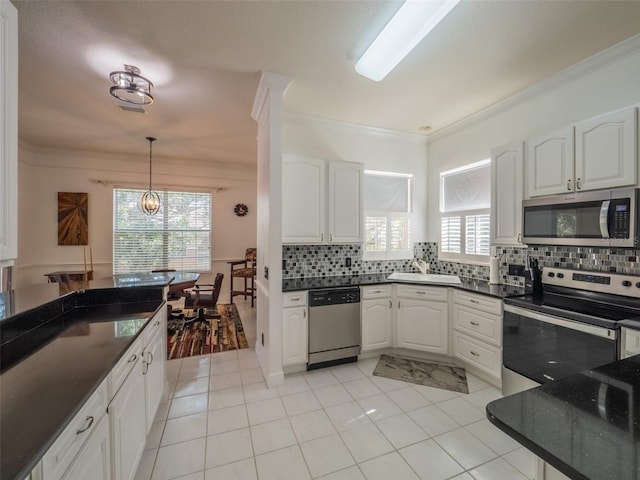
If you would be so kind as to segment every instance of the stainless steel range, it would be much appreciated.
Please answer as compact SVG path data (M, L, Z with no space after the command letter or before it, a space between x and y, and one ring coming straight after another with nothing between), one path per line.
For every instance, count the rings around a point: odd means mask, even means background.
M620 358L620 321L640 319L640 278L629 275L579 271L545 267L542 278L543 294L505 298L503 330L503 394L510 394L533 386L562 378L612 362Z

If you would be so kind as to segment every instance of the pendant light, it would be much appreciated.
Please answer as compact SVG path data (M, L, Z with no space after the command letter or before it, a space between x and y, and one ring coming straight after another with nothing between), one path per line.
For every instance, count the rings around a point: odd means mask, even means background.
M143 213L149 216L154 216L160 209L161 204L159 194L152 190L152 142L156 141L156 138L150 137L145 137L149 142L149 190L142 195L139 206Z

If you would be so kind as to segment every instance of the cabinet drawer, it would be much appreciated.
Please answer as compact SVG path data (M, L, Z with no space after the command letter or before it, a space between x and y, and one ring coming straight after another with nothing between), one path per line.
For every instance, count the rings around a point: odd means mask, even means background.
M138 337L112 370L109 379L108 392L110 401L114 397L120 387L130 372L137 363L142 353L143 348L144 334L138 335Z
M430 300L433 301L441 301L446 302L448 297L447 294L447 288L441 287L420 286L410 285L396 285L396 292L398 297Z
M307 291L296 291L294 292L289 292L283 293L283 308L291 307L306 306L308 297Z
M458 290L454 290L453 295L454 303L471 307L475 310L479 310L497 315L502 315L502 299L491 297L483 295L473 294Z
M167 317L166 308L166 304L150 321L145 328L143 333L144 337L143 345L145 346L149 344L152 339L160 332L166 332L166 326L164 325Z
M501 378L502 351L497 348L458 332L454 332L453 337L453 342L454 356L462 359L497 378Z
M502 334L502 317L498 315L492 315L463 305L453 304L453 311L454 328L472 336L474 336L497 346L501 346Z
M107 381L104 381L87 401L43 457L42 461L43 477L48 480L57 480L61 478L85 442L97 426L107 409L108 401Z
M361 300L369 299L384 298L388 298L392 296L392 285L375 285L365 286L361 287Z

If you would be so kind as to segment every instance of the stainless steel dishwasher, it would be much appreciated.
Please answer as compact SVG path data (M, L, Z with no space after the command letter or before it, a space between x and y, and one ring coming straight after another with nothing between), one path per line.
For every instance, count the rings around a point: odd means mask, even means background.
M310 370L338 364L357 361L357 356L361 350L360 305L360 291L358 287L338 288L324 290L309 291L309 357L307 369Z

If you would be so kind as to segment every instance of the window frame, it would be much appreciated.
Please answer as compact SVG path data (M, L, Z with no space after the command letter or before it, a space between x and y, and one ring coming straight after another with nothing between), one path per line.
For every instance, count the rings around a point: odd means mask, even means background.
M113 216L112 229L112 271L113 275L146 272L156 269L173 269L180 271L207 273L212 271L213 207L213 200L212 193L207 191L195 191L184 189L156 189L161 198L161 207L157 215L150 218L145 216L140 210L137 202L133 205L130 198L123 199L130 204L123 207L117 206L118 192L132 192L132 197L139 198L147 189L114 186L113 190L112 209ZM125 232L132 233L138 233L140 237L148 236L149 241L152 237L160 238L160 247L156 253L160 252L161 261L159 265L155 263L153 253L147 256L141 255L133 269L121 268L119 257L124 259L125 265L127 257L136 260L134 255L126 257L127 250L118 251L119 243L117 235ZM208 219L194 222L189 220L189 212L182 214L189 225L178 227L170 224L176 217L170 218L171 205L175 206L176 200L189 195L203 195L201 208L208 210ZM171 237L179 237L184 234L193 236L185 246L196 249L195 255L171 256ZM118 226L117 208L124 208L129 211L134 224L126 227ZM195 266L192 267L184 266L184 262ZM204 248L207 252L206 256L202 254ZM159 218L161 228L157 228ZM206 236L204 240L197 237ZM173 203L170 197L174 197Z
M400 260L413 258L412 238L413 234L411 225L412 203L412 186L413 174L406 174L402 173L365 170L364 175L371 175L404 178L407 182L407 212L401 212L374 210L366 210L363 204L363 212L365 228L362 249L364 261ZM398 218L406 219L407 223L407 227L409 231L407 242L407 248L402 250L391 250L389 240L384 251L378 250L374 251L366 250L367 240L367 230L366 226L368 217L381 218L385 218L386 232L391 232L391 221Z
M481 208L453 208L445 212L445 195L444 188L446 175L454 174L458 174L484 167L491 169L491 163L490 158L462 166L457 168L441 172L440 175L440 190L439 194L440 202L440 215L438 259L443 261L481 265L488 265L490 261L491 251L491 223L493 219L491 215L491 193L489 189L489 205ZM487 254L472 254L466 252L466 248L467 220L469 216L488 215L488 226L487 231L488 249ZM445 218L451 218L454 217L460 217L460 252L443 251L443 222Z

